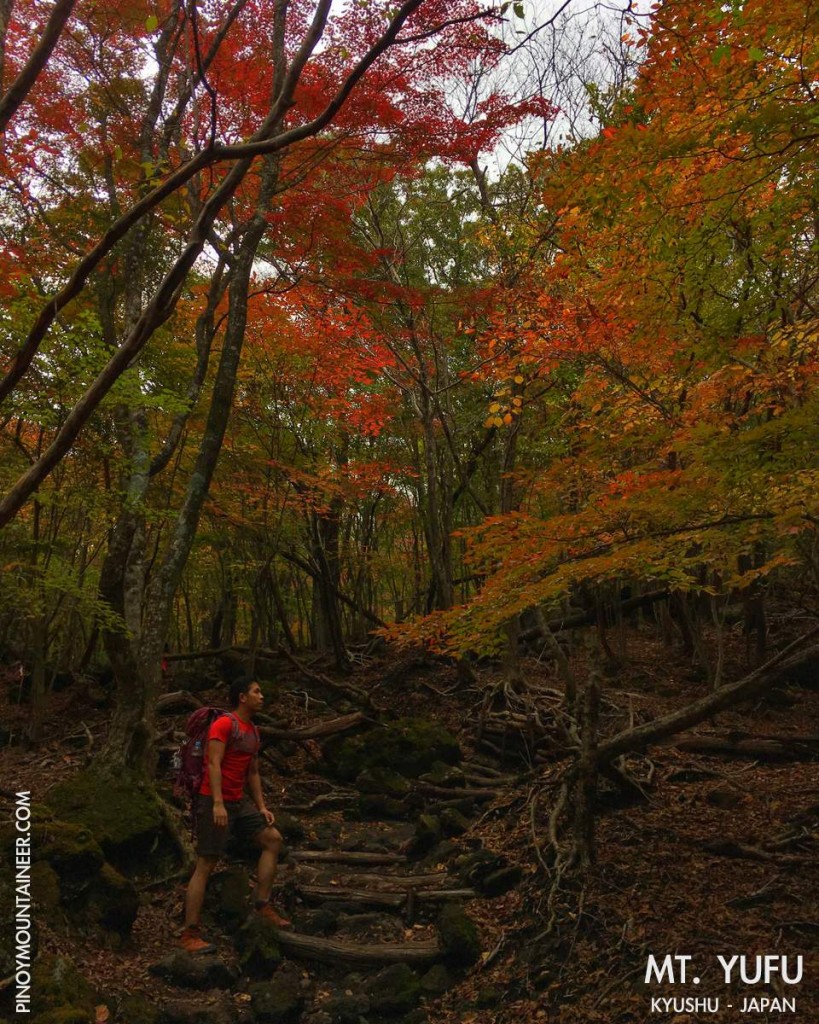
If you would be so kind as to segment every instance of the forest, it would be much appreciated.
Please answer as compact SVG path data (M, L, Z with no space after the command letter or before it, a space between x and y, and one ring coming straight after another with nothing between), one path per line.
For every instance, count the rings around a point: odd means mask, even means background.
M814 0L684 0L542 3L459 0L0 0L0 807L0 898L18 917L0 934L0 1019L52 1024L464 1024L819 1020L819 9ZM216 867L203 910L217 952L194 956L177 945L194 854L188 804L173 787L173 761L192 711L227 707L231 682L258 680L265 707L254 714L262 787L283 844L273 897L294 921L286 930L247 912L257 857L238 847ZM697 988L650 976L648 959L689 952L703 977ZM31 838L30 877L21 903L20 830ZM776 954L782 974L752 978L751 960ZM717 957L746 957L749 974L723 972Z

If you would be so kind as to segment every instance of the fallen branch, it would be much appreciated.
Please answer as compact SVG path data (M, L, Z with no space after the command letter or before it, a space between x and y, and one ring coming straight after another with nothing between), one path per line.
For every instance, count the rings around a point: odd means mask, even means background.
M413 886L389 890L354 889L335 886L298 886L295 891L307 902L320 904L331 902L353 903L365 907L385 907L400 909L407 901L411 892L416 901L442 902L451 899L472 899L476 894L472 888L456 889L426 889Z
M623 731L606 742L600 744L595 753L596 765L606 763L623 754L646 748L701 723L715 714L754 696L777 681L786 672L803 664L811 658L819 656L819 647L811 646L798 653L794 653L808 641L819 635L818 625L789 645L763 665L738 682L725 686L679 711L662 716L637 727Z
M795 737L788 741L783 738L749 736L740 738L724 735L708 734L710 735L688 734L676 738L673 742L673 746L685 752L716 755L765 761L803 762L819 759L819 748L816 744L816 737L802 739Z
M186 690L180 690L162 695L156 700L155 709L157 712L167 710L176 707L184 707L193 710L203 707L204 705L200 699L190 692Z

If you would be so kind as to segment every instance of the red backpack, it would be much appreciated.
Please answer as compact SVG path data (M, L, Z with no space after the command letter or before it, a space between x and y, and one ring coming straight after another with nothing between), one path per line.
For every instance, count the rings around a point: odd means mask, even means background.
M176 752L173 759L174 783L174 796L187 798L191 803L198 794L206 768L205 753L210 726L215 720L224 715L229 715L233 723L227 747L237 742L242 734L238 719L232 712L210 707L202 707L193 712L189 717L185 726L186 738ZM257 727L253 725L257 751L260 745L260 735Z

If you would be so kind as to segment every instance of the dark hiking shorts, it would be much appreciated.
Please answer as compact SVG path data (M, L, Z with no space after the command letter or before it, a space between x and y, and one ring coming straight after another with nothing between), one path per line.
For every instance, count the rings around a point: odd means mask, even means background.
M196 798L195 809L196 820L197 852L198 856L217 857L223 854L230 838L235 837L241 842L248 842L268 827L266 821L249 799L245 798L235 802L225 802L228 819L228 826L218 827L213 822L213 797L199 794Z

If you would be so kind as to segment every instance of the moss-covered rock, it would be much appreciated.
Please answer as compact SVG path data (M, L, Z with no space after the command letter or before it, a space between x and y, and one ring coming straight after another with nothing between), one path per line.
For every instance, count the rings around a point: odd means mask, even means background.
M454 984L454 980L448 968L443 964L435 964L421 977L420 982L421 990L423 994L429 997L437 997L443 994L451 988Z
M45 861L40 861L32 865L31 874L32 893L37 910L50 916L59 906L61 897L60 886L60 879L57 873L51 865Z
M90 1019L88 1010L81 1007L72 1007L66 1006L43 1013L34 1018L33 1024L88 1024Z
M445 958L449 963L459 966L470 966L479 960L481 953L481 947L477 928L461 904L452 901L443 908L437 922L438 931Z
M482 889L483 881L507 865L507 859L502 855L482 848L462 855L456 859L455 866L458 876L466 884Z
M380 794L400 799L406 796L410 791L411 787L409 781L403 776L390 768L380 767L371 767L360 773L355 780L357 788L363 793Z
M49 955L39 957L35 963L32 972L32 1012L39 1019L43 1015L55 1012L81 1011L85 1013L83 1024L92 1016L97 996L93 987L76 968L72 961L66 957Z
M299 842L305 839L307 833L305 827L299 819L287 812L277 811L275 824L277 829L288 843Z
M109 864L105 863L91 886L85 910L85 915L88 923L99 926L106 931L115 933L121 936L129 934L137 915L139 907L139 897L133 883Z
M371 1005L371 1009L377 1013L388 1015L404 1015L415 1007L421 997L421 985L418 977L408 964L400 963L385 968L372 977L365 988Z
M82 826L52 819L48 821L35 823L32 829L33 862L46 862L58 876L61 892L71 898L87 890L104 863L105 858L102 850L89 829Z
M259 914L252 913L237 932L235 941L239 956L239 963L243 972L252 978L269 977L282 961L282 956L278 943L278 935L276 927L268 920Z
M359 1024L361 1018L366 1016L370 1009L370 1002L366 994L350 992L335 996L322 1003L321 1010L328 1015L333 1024Z
M333 738L325 744L324 755L329 771L352 783L362 772L374 769L388 769L406 778L417 778L437 761L447 764L457 764L461 759L461 752L454 737L441 724L421 719L400 719L359 735Z
M455 765L445 763L441 761L436 761L427 772L420 776L421 780L435 785L451 787L464 787L466 783L463 771Z
M159 1009L151 999L141 995L128 995L121 999L117 1015L123 1024L158 1024L161 1015Z
M160 803L150 785L125 773L115 775L89 768L56 786L48 793L48 803L61 820L82 826L89 830L113 864L123 870L144 869L148 857L164 837L165 829Z
M304 995L301 989L298 971L281 969L269 982L259 982L250 986L251 1004L257 1021L267 1024L296 1024L300 1018L304 1002Z
M376 820L380 819L395 820L402 820L406 818L409 812L403 801L380 794L362 794L351 809L355 812L349 815L350 820Z
M218 917L230 927L234 927L240 924L247 916L249 909L250 879L247 869L241 865L233 865L218 876Z
M440 819L434 815L422 814L417 820L415 833L412 844L413 852L422 854L430 850L440 842L442 835L442 828Z
M182 951L178 951L170 954L149 968L151 973L177 986L199 990L215 988L230 988L236 981L238 973L233 967L227 965L215 955L190 954Z
M446 807L441 811L440 818L441 827L444 835L449 837L462 835L469 829L470 825L469 819L455 807Z

